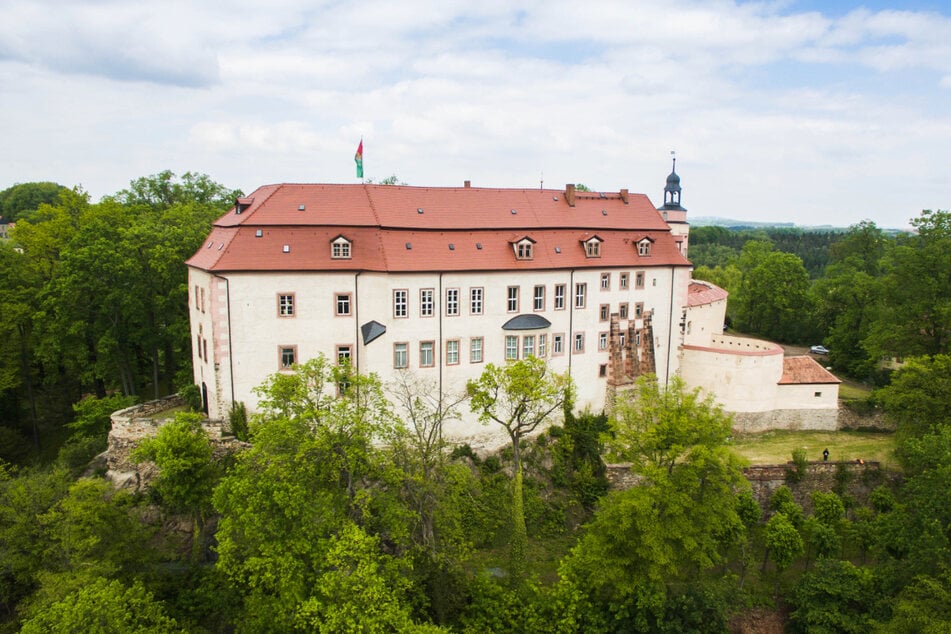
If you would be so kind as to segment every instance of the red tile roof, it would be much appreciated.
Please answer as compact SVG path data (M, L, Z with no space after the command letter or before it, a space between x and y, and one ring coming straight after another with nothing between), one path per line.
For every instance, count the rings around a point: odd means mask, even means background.
M234 208L217 221L209 238L187 263L197 268L216 271L291 270L447 271L673 266L688 266L660 215L645 195L631 194L627 205L618 194L576 193L576 207L569 207L562 191L523 189L443 188L367 185L296 185L266 185L249 194L243 202L252 201L239 215ZM578 229L603 239L600 258L586 258ZM341 234L352 242L352 259L331 259L330 242ZM511 243L526 236L535 241L532 260L517 260ZM638 257L636 242L647 235L654 241L650 256Z
M806 356L784 357L783 372L779 384L835 384L842 382L810 357Z
M689 307L699 306L713 303L713 302L727 299L728 295L727 291L708 282L697 280L692 280L688 288L688 295L687 299Z

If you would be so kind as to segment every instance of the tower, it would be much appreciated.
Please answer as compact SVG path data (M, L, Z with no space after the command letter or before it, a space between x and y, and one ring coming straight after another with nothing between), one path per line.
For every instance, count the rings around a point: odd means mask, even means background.
M672 157L673 167L667 178L664 190L664 204L657 208L670 227L672 235L674 235L682 254L687 257L689 226L686 215L687 210L681 204L681 191L680 178L676 171L676 157Z

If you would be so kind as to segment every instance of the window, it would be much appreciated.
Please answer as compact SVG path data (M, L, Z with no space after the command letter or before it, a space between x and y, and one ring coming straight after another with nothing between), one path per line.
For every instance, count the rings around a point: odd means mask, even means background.
M195 298L194 302L194 306L196 310L200 310L199 290L199 286L195 284L194 291Z
M586 300L586 283L576 283L575 288L575 300L574 307L580 309L585 308Z
M609 304L601 304L599 307L599 321L608 321L609 317Z
M394 343L394 368L403 369L408 367L408 344L404 342Z
M643 314L643 303L639 302L635 304L635 318L641 318Z
M636 346L640 346L641 342L641 338L640 333L635 333L635 344Z
M480 287L470 288L470 313L474 315L479 315L483 313L483 289Z
M279 348L280 362L280 369L291 369L296 362L297 354L297 346L283 346Z
M814 392L814 397L820 397L822 396L822 392L820 391L816 391L818 392Z
M511 286L507 288L507 312L517 312L519 308L519 287L515 286Z
M628 319L629 305L628 303L619 303L619 319Z
M586 257L600 257L600 241L596 238L592 238L585 243Z
M538 334L538 358L545 358L547 355L547 334Z
M533 258L533 244L529 239L524 239L516 244L516 257L520 260L529 260Z
M337 359L338 365L342 365L349 364L351 360L352 347L349 345L339 345L336 347Z
M336 294L335 305L336 303L336 315L341 316L345 316L350 315L351 309L351 294Z
M650 256L650 248L651 244L649 239L642 239L638 244L638 256Z
M599 335L598 345L598 349L603 351L608 349L608 332L600 332Z
M644 274L643 270L635 273L635 289L644 289Z
M434 342L430 341L420 342L420 360L419 362L421 367L432 367L434 364Z
M408 311L408 291L404 289L395 289L393 292L393 312L395 318L403 318L407 317Z
M470 363L481 363L483 360L483 339L480 337L470 338Z
M344 238L340 237L333 241L331 255L333 259L349 259L351 256L351 243Z
M601 273L600 278L600 286L601 290L610 290L610 281L611 273Z
M289 317L294 316L294 311L295 295L291 293L292 294L280 294L278 297L278 313L280 317Z
M203 358L202 347L202 338L201 334L196 335L196 349L198 357L201 359Z
M460 306L459 305L459 300L460 294L458 288L448 288L446 291L446 315L451 316L459 315Z
M431 289L420 289L420 317L431 317L434 313L434 290L430 288Z
M625 348L626 338L626 333L621 332L619 335L619 343L621 348Z
M599 377L606 377L607 375L607 364L600 364L599 367Z
M201 287L200 292L200 309L203 314L205 311L205 289Z
M626 272L620 273L619 280L621 290L622 289L627 289L629 284L629 274Z
M206 362L209 360L208 356L208 352L207 339L203 338L202 340L203 348L204 359Z
M455 365L459 364L459 340L446 340L446 365Z
M565 302L566 288L564 284L555 284L554 307L557 311L565 308Z
M560 355L564 353L564 334L554 334L552 340L552 355Z
M574 333L574 340L573 349L574 353L584 353L584 333L580 332Z
M530 357L535 355L535 350L534 346L535 342L535 336L529 335L523 336L522 358L526 359Z
M537 285L534 287L533 302L533 309L536 311L543 311L545 307L545 285Z
M506 360L518 360L518 337L509 335L505 337L505 356Z

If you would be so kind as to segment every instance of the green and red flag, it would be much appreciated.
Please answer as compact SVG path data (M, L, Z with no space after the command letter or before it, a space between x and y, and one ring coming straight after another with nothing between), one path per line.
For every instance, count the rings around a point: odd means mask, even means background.
M363 170L363 144L362 139L359 144L354 158L356 165L356 174L357 178L363 178L364 173Z

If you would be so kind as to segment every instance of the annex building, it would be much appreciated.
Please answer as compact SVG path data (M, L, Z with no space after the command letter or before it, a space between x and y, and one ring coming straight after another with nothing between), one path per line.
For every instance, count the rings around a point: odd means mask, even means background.
M498 364L532 355L546 359L553 371L570 374L577 387L577 409L609 409L612 395L644 373L655 373L664 384L675 374L717 396L726 409L754 416L749 428L769 426L769 413L782 410L786 426L814 427L821 411L830 411L834 425L838 381L809 358L801 357L810 371L788 368L779 346L722 335L727 292L691 278L686 210L680 205L681 182L675 170L668 177L662 206L656 208L646 195L628 192L586 192L567 184L564 190L461 187L419 187L386 185L279 184L259 187L219 218L207 240L188 261L194 373L211 419L226 419L233 402L243 402L254 412L257 401L252 389L274 372L291 372L294 364L322 354L331 359L346 359L359 373L376 373L385 384L408 371L438 394L456 395L491 362ZM463 410L463 418L448 425L447 435L472 438L489 432ZM820 426L828 429L828 413Z

